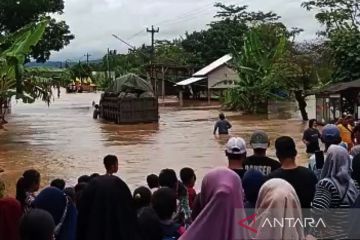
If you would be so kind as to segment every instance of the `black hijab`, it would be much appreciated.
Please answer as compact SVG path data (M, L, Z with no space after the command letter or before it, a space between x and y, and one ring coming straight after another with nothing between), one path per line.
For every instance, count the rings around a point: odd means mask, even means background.
M127 185L119 178L115 176L100 176L91 181L82 193L79 203L78 210L79 212L78 219L77 240L137 240L137 229L138 231L136 212L134 207L131 193Z

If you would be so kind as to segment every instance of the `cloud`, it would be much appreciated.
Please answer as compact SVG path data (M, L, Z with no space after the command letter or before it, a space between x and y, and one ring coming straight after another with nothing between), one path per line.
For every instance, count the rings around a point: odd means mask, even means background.
M102 57L105 53L107 48L116 49L120 52L127 52L128 46L113 38L111 34L116 34L133 45L138 46L144 43L150 45L150 35L146 32L146 28L154 25L160 28L160 32L155 36L159 39L172 39L181 36L187 31L200 30L206 28L208 23L211 22L216 10L213 6L214 2L210 0L106 0L65 0L65 7L64 14L56 17L66 21L75 37L71 44L61 51L52 54L51 60L79 60L87 52L91 54L93 59ZM316 22L313 14L300 7L301 1L295 0L273 0L269 1L259 0L222 0L223 3L228 4L249 5L251 10L273 11L282 16L282 21L289 27L299 27L305 30L303 34L299 37L300 40L314 38L319 26Z

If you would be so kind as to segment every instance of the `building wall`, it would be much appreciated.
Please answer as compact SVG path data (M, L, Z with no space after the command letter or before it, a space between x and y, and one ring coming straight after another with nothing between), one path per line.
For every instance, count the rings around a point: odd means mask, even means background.
M232 69L225 65L223 65L209 74L208 77L208 83L209 88L215 88L213 89L222 88L228 88L232 86L234 85L231 83L221 83L224 81L235 81L239 80L239 77L237 73Z

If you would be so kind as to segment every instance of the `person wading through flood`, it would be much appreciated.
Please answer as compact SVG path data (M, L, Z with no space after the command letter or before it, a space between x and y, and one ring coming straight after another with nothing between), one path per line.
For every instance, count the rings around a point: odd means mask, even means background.
M219 119L216 123L214 127L214 131L213 134L216 135L217 130L219 134L220 135L225 135L229 134L229 129L233 128L232 127L232 126L227 119L226 121L225 115L222 113L219 114Z

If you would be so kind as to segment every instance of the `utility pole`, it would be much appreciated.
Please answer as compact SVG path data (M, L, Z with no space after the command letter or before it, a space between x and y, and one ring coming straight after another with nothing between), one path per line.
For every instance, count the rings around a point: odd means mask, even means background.
M151 70L150 75L150 79L152 79L154 75L154 65L155 47L155 33L159 33L159 28L155 29L153 25L152 24L151 29L147 28L146 31L149 33L151 33L151 57L150 66ZM157 80L155 75L154 82L155 94L157 97Z
M86 60L88 66L89 64L89 57L92 56L88 53L87 53L83 56L86 56Z
M108 47L107 52L107 65L108 75L108 79L111 79L110 65L109 60L110 49Z

